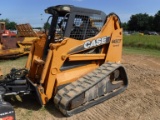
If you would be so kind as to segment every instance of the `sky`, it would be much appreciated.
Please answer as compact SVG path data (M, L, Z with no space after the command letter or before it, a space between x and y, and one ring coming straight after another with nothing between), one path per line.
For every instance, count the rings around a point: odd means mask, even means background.
M64 4L67 4L82 7L89 8L93 9L100 10L108 14L112 12L116 13L120 18L122 22L126 22L130 19L131 15L137 14L140 13L146 13L154 16L160 9L160 0L2 0L0 4L0 19L6 19L6 18L17 23L17 24L30 23L32 27L42 27L43 25L47 20L47 19L50 15L45 13L44 10L49 7L52 6Z

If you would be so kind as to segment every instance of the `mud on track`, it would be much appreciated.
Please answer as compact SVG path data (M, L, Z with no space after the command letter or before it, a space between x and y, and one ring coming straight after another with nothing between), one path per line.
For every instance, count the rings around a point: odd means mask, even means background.
M53 102L51 101L43 108L40 107L34 96L24 96L20 99L17 95L17 98L13 97L11 102L14 107L16 112L16 116L17 120L55 120L59 119L76 120L76 119L81 120L132 120L160 120L160 58L146 57L148 56L138 55L123 55L123 59L122 61L124 66L125 66L128 76L129 81L129 85L126 91L115 97L110 99L87 110L71 117L65 117L56 109L55 108ZM5 66L0 67L3 68L1 69L6 68L7 64L5 61Z

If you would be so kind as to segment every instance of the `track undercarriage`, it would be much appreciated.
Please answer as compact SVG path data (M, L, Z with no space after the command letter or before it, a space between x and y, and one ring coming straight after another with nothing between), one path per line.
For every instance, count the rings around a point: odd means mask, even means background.
M111 63L105 63L95 70L80 78L78 80L67 85L61 89L57 91L57 93L54 98L54 102L56 107L66 116L70 116L74 114L78 113L87 109L106 100L119 94L125 90L127 88L128 82L127 76L124 68L121 64ZM26 78L25 80L25 75L29 72L25 69L19 69L21 70L12 69L10 74L7 75L3 81L1 81L1 93L1 97L4 95L8 95L24 93L25 94L30 92L28 91L34 91L28 86L29 80L28 83ZM10 111L11 109L13 114L14 112L13 107L8 103L3 102L3 98L1 98L1 109L4 103L4 108L8 108ZM17 92L17 88L18 86L18 90ZM10 91L12 88L12 92Z
M66 86L58 91L54 99L55 106L61 111L64 115L69 116L73 115L93 106L94 105L98 104L124 91L126 88L128 84L128 81L125 70L120 64L111 63L107 63L105 64L104 64L92 72L88 74L74 82Z

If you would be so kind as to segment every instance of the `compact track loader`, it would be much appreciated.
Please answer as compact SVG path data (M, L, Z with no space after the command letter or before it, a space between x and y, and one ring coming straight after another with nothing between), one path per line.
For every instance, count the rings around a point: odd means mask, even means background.
M12 69L10 73L3 77L3 78L0 82L0 118L9 117L14 117L15 115L13 108L10 104L4 101L3 98L8 95L27 94L36 94L40 104L45 105L48 101L52 99L54 101L54 105L66 116L70 116L85 110L110 98L117 95L125 90L128 84L127 75L124 68L120 63L122 54L122 29L120 26L120 19L116 14L112 13L108 15L101 11L97 10L83 8L77 7L70 5L58 5L46 9L45 12L51 14L48 20L51 22L49 31L47 36L45 36L40 40L34 41L26 64L25 68L21 69Z

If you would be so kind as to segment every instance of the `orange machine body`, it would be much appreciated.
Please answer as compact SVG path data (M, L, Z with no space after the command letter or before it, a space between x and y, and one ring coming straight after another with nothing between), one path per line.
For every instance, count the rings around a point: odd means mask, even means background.
M33 45L27 61L26 68L30 70L29 74L29 78L33 83L39 81L37 82L41 84L37 86L37 87L43 103L44 104L51 98L59 87L67 84L76 80L82 76L98 67L103 63L107 62L111 62L120 63L121 59L122 51L122 29L120 28L118 18L113 15L109 17L108 18L105 23L101 30L96 36L86 39L82 40L78 40L71 38L65 37L62 42L55 43L51 43L50 46L48 54L44 62L42 59L45 40L46 39L44 36L43 40L35 41ZM62 71L61 69L63 65L66 60L69 62L90 61L91 61L89 64L82 66ZM94 48L101 45L103 46L100 54L83 54L81 53L85 50L76 50L81 47L86 47L86 49Z

